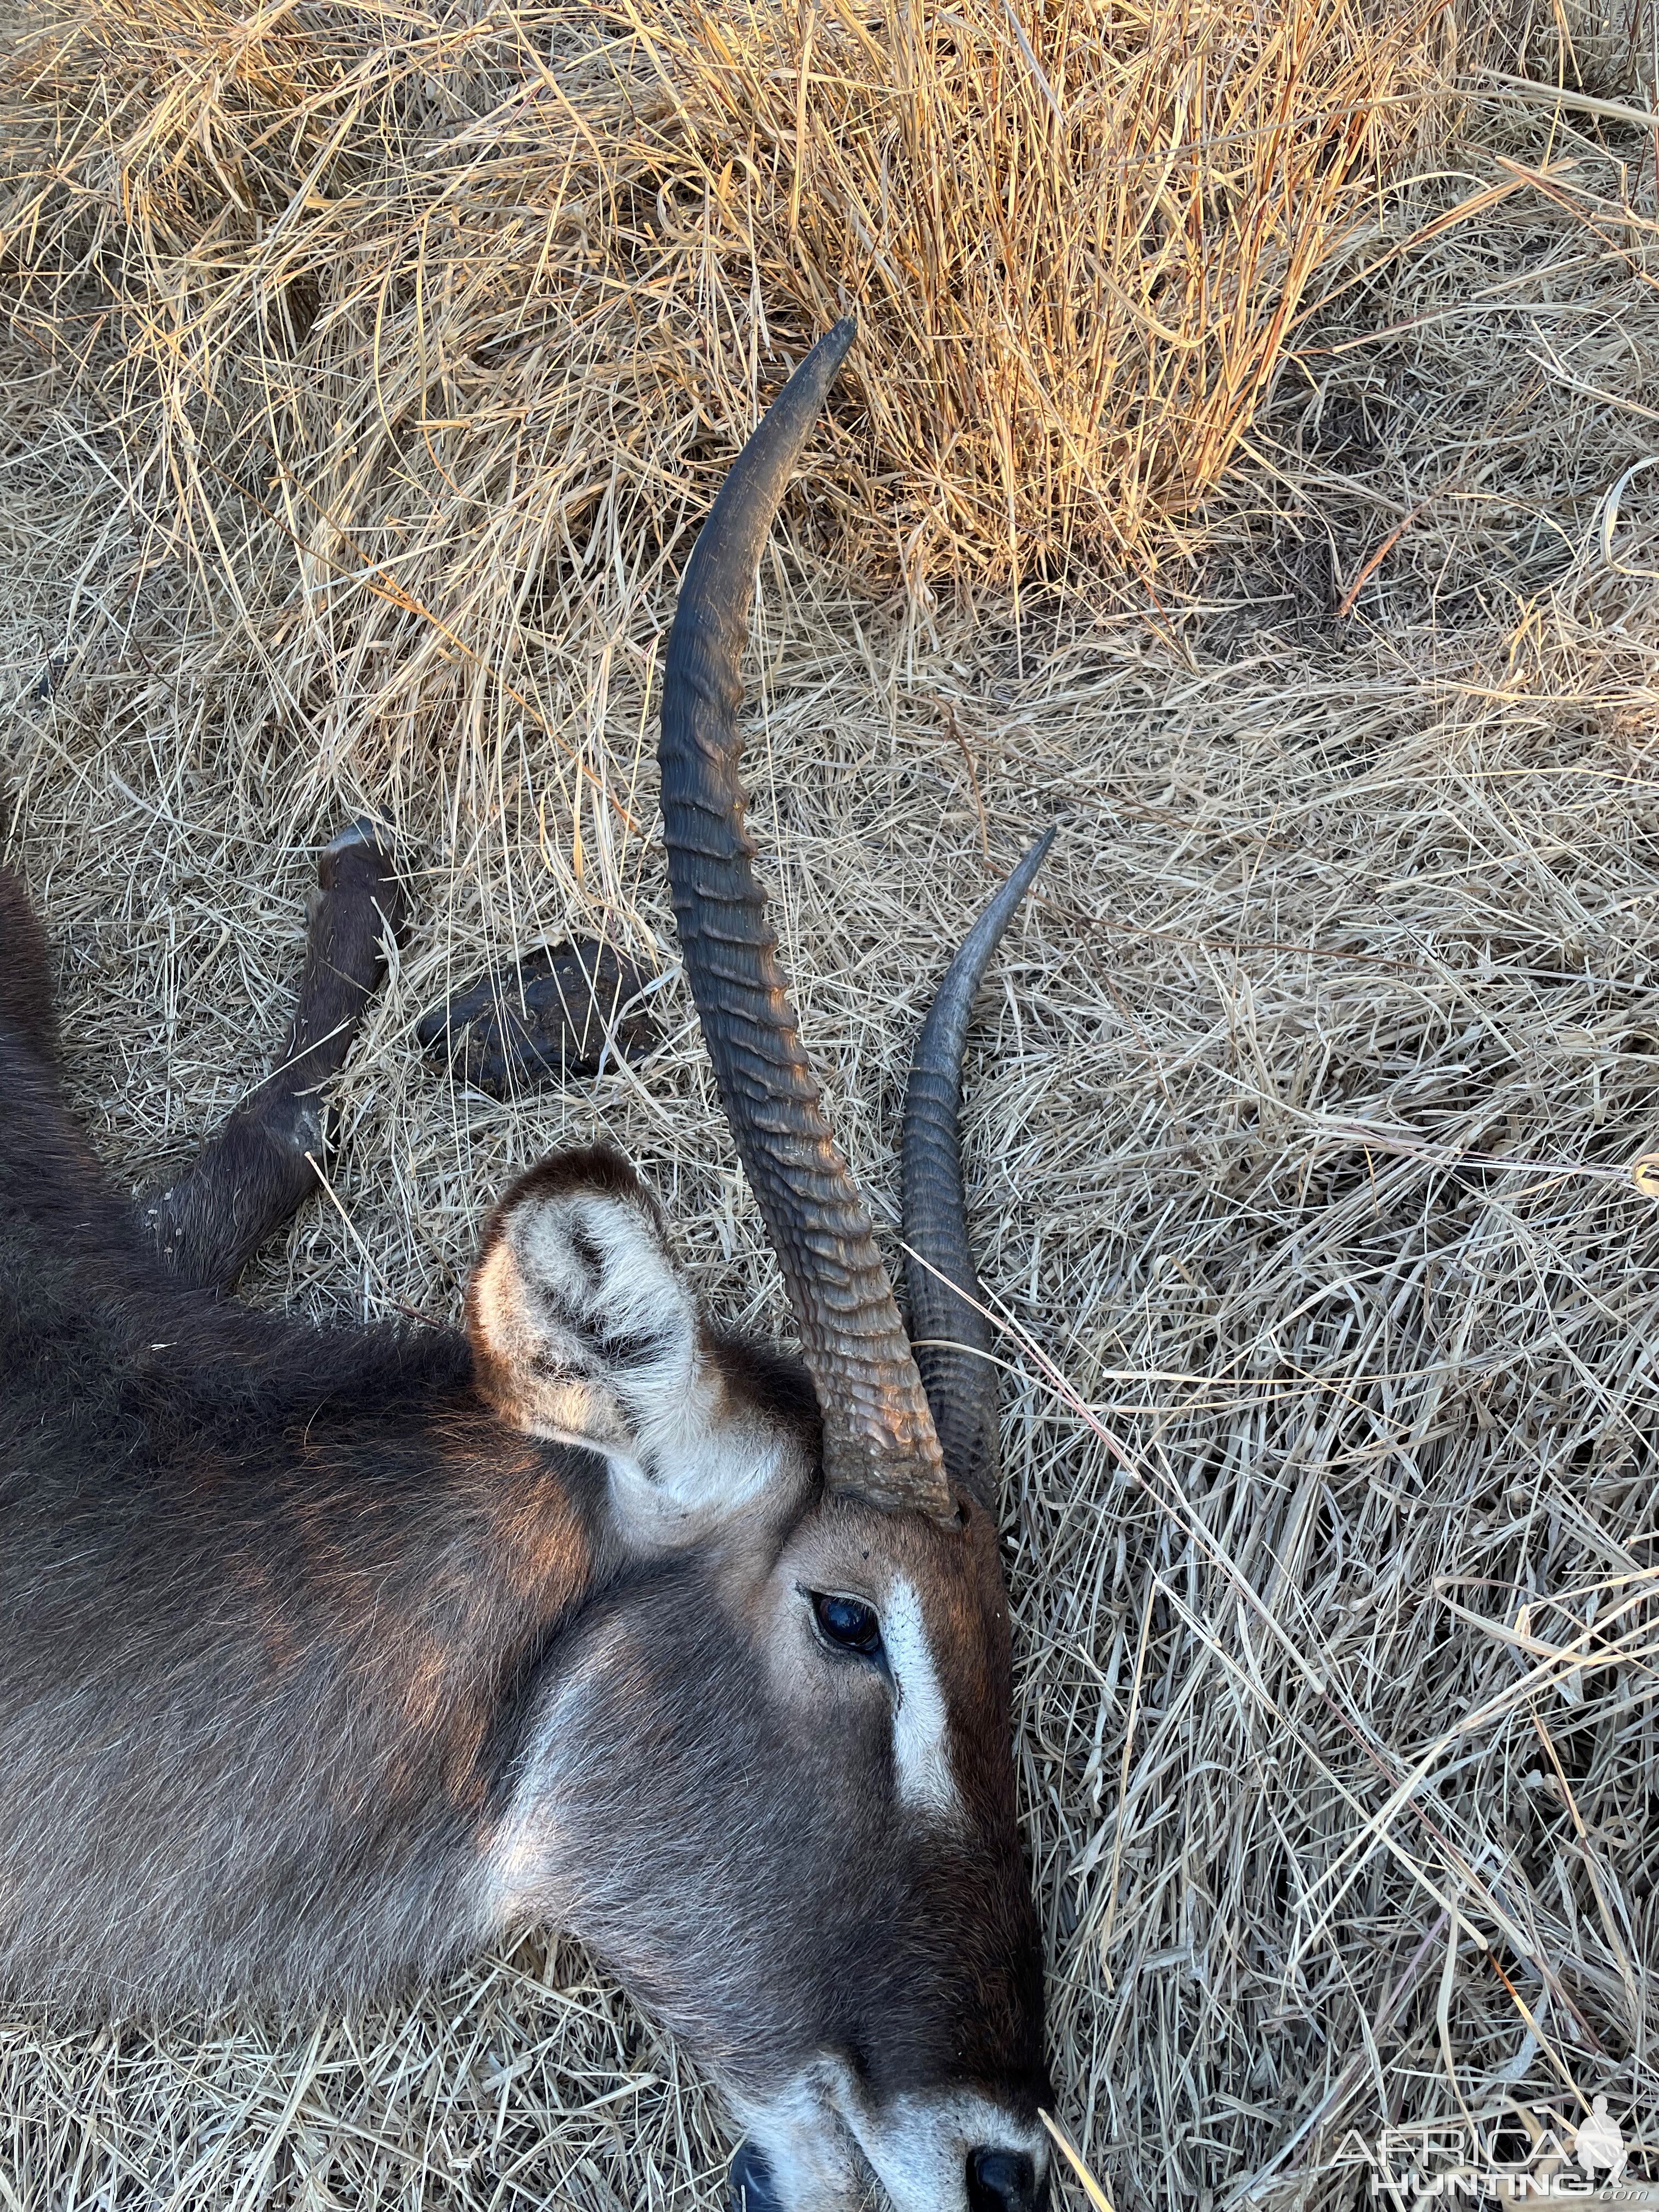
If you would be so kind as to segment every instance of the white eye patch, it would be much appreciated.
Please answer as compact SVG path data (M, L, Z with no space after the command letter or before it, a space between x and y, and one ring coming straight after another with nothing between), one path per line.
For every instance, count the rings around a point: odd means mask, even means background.
M917 1593L909 1583L901 1578L893 1583L882 1611L882 1636L894 1685L893 1735L896 1778L900 1802L952 1823L961 1817L962 1807L950 1762L948 1711Z

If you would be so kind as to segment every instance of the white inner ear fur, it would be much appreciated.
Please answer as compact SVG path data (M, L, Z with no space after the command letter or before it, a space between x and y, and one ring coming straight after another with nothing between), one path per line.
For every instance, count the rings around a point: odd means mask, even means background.
M650 1544L688 1541L754 1497L783 1470L788 1433L731 1394L704 1342L693 1297L646 1206L612 1194L574 1188L547 1194L531 1193L507 1217L475 1277L471 1297L473 1327L495 1364L491 1395L501 1414L530 1433L603 1451L611 1464L612 1506L621 1524Z
M958 1818L963 1808L950 1762L948 1709L928 1638L921 1601L913 1585L901 1577L892 1583L881 1613L883 1642L895 1686L893 1731L896 1780L900 1802L951 1822Z

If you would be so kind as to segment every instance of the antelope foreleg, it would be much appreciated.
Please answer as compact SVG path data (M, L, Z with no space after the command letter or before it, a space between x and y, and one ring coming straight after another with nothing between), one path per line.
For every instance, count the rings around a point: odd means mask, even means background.
M359 822L337 837L321 856L296 1009L277 1070L236 1107L187 1171L158 1194L140 1198L139 1218L173 1273L191 1285L228 1291L262 1240L285 1222L315 1188L324 1131L322 1091L341 1067L384 964L383 939L401 919L403 896L374 824Z

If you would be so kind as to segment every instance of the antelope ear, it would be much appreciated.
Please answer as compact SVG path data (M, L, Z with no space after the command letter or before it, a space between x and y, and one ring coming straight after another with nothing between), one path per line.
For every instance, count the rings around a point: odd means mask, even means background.
M691 1291L669 1248L659 1208L629 1166L609 1148L597 1147L546 1158L509 1188L487 1224L466 1301L477 1387L500 1419L531 1434L600 1451L611 1464L611 1504L624 1534L656 1545L690 1540L746 1504L799 1459L791 1425L769 1418L747 1394L730 1389L719 1346L702 1327Z

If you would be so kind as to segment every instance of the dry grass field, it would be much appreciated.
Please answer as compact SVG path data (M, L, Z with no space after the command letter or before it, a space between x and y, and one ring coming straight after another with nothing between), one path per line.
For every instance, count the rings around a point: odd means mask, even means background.
M920 1010L966 917L1048 818L1063 836L987 993L970 1067L970 1204L1007 1333L1005 1434L1024 1800L1049 1949L1060 2117L1117 2212L1356 2205L1349 2133L1480 2122L1510 2154L1608 2097L1659 2203L1659 1208L1629 1166L1659 1144L1659 266L1653 15L1402 0L689 0L410 1L106 0L13 22L0 81L0 687L15 856L50 921L76 1099L105 1154L134 1182L180 1157L270 1062L287 1019L315 848L365 804L395 824L416 921L340 1086L331 1191L258 1265L249 1295L320 1313L454 1312L480 1214L520 1163L603 1131L641 1163L718 1307L781 1330L784 1313L680 981L655 812L653 689L678 573L720 471L814 331L852 307L862 337L763 566L751 686L753 815L809 1036L856 1170L890 1208L898 1102ZM9 2212L714 2208L730 2138L698 2080L580 1953L534 1940L398 2008L346 2021L179 2022L74 2037L0 2022L0 2207ZM645 1064L504 1105L457 1088L417 1049L416 1022L451 989L575 927L605 933L653 972L663 1042Z

